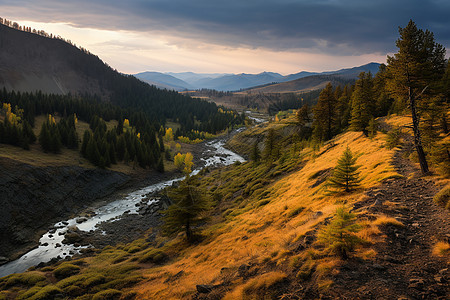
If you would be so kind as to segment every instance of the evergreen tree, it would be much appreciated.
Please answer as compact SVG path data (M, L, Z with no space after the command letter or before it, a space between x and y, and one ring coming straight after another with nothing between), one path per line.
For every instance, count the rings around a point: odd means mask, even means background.
M171 235L183 231L185 232L187 241L192 243L194 240L194 235L192 227L204 220L201 214L210 208L211 203L205 192L196 186L193 178L188 176L185 180L181 182L177 188L169 190L168 195L173 203L164 213L164 221L163 230L166 234Z
M343 207L337 209L336 214L329 224L320 231L318 237L318 241L325 246L328 251L339 256L344 259L348 259L348 253L352 251L357 245L362 243L364 241L355 235L355 234L361 230L361 226L356 223L356 215L350 212Z
M388 60L387 73L388 71L387 86L388 90L400 101L407 102L411 112L414 137L414 144L417 152L422 173L427 173L429 169L422 143L419 112L421 106L436 93L438 86L438 82L443 76L445 69L445 48L441 45L435 42L433 33L419 29L411 19L405 28L399 28L400 37L396 43L399 50L393 57L388 56Z
M255 162L255 163L259 162L260 158L260 154L258 146L258 141L255 141L254 145L253 146L251 157L251 160Z
M332 174L328 180L327 187L330 187L335 190L329 192L335 192L342 191L349 192L353 190L358 187L360 182L358 168L361 166L357 166L356 163L357 158L353 156L352 152L350 150L348 146L342 156L338 160L337 165L334 169Z
M354 131L363 131L367 135L366 129L374 111L373 87L372 76L370 72L369 73L361 72L358 79L355 84L355 88L352 94L351 103L351 114L350 129Z
M39 136L39 143L41 146L44 152L47 152L51 151L51 141L50 132L46 122L44 122L41 127L41 130Z
M326 87L321 91L317 104L313 107L314 120L313 124L314 130L314 135L317 140L322 141L331 139L337 132L336 111L336 104L337 104L331 83L328 83Z
M86 129L83 135L83 139L81 149L80 151L83 156L86 157L87 157L87 146L91 137L92 136L90 131Z
M276 134L274 129L272 128L270 128L267 133L266 140L265 138L264 157L267 160L277 159L276 154L276 143L275 138Z

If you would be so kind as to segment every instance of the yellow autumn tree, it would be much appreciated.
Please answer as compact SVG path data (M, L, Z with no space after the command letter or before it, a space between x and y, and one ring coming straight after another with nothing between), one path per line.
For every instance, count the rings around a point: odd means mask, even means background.
M193 162L193 155L189 152L187 153L186 153L184 161L184 170L183 168L184 173L188 174L192 172Z
M188 174L192 172L193 162L193 155L190 153L183 154L179 153L174 156L174 164L177 169L185 173L186 174Z
M164 139L166 141L172 141L174 138L173 132L172 128L167 128L165 132Z
M185 155L180 153L179 153L174 156L174 164L177 169L181 171L183 170L184 166Z

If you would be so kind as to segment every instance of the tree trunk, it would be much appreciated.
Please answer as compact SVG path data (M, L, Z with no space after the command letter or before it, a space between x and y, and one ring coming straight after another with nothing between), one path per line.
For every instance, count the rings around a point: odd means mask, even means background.
M422 146L421 137L419 127L419 119L417 115L415 100L411 90L411 87L409 87L409 99L412 117L413 125L414 141L414 145L416 149L422 173L425 174L429 172L428 164L426 158L425 153Z
M185 229L186 237L189 243L190 242L192 241L192 231L190 227L190 220L188 219L186 220Z

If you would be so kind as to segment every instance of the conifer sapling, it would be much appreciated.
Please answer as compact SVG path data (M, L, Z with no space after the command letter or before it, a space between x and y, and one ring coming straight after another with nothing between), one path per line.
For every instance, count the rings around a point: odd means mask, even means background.
M339 159L336 167L335 167L331 176L328 180L327 186L333 188L334 192L341 191L350 192L356 189L359 185L360 180L359 176L359 172L357 171L360 166L356 165L357 158L353 156L351 151L348 146Z

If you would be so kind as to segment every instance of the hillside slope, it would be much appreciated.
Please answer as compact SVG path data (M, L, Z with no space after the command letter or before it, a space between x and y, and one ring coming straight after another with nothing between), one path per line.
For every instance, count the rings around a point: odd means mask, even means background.
M61 40L48 38L31 33L20 31L1 24L0 25L0 87L4 87L9 90L28 92L41 91L45 93L66 94L70 92L74 94L81 93L89 93L107 96L102 89L101 81L92 74L97 70L88 71L89 67L98 67L100 60L95 56L85 53L77 48Z

